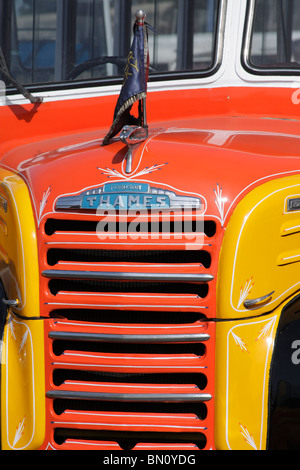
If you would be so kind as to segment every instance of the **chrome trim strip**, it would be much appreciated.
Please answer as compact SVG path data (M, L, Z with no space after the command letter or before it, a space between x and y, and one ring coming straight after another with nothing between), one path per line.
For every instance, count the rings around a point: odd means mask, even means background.
M2 299L2 302L8 307L18 307L18 306L20 302L18 299L13 299L9 300L5 299Z
M172 334L134 335L127 335L92 333L71 332L57 331L51 331L49 334L49 338L55 340L68 340L79 341L98 342L121 343L163 343L186 342L191 343L207 341L210 339L210 335L206 334Z
M201 394L197 393L177 394L166 394L162 393L154 394L149 393L141 394L130 394L94 392L62 391L64 390L51 390L46 392L47 398L58 399L98 400L99 401L128 402L158 402L163 403L167 402L180 403L199 403L212 400L212 395L205 393Z
M253 307L259 308L259 304L263 303L264 304L270 300L271 300L272 295L276 292L274 291L272 291L272 292L266 295L259 298L254 299L250 300L245 300L244 303L244 307L248 309L250 309Z
M2 195L0 195L0 208L2 208L5 212L6 214L8 210L8 202L6 198Z
M126 272L112 272L90 271L54 270L46 270L41 273L45 278L60 279L103 280L119 280L142 281L152 281L197 282L209 282L213 280L215 276L208 274L192 274L186 273L182 274L172 273L148 273Z

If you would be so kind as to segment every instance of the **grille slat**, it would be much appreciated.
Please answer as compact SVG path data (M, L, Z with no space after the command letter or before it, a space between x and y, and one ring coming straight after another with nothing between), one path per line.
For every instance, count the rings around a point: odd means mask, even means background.
M200 250L167 250L163 249L159 250L142 250L138 249L132 250L123 250L123 251L111 249L111 250L104 249L98 250L81 248L77 249L70 247L69 249L59 248L50 248L47 252L47 262L52 267L60 261L80 262L91 263L111 263L118 264L122 263L139 264L147 263L150 265L157 264L161 265L165 264L170 265L194 264L202 265L206 268L209 268L211 264L211 256L208 251Z
M197 218L189 218L188 221L184 221L181 215L177 221L175 215L173 215L173 219L169 218L165 221L162 217L152 217L152 220L145 216L141 215L137 223L135 217L131 219L128 217L122 221L122 217L112 220L111 226L106 222L109 218L105 216L104 223L99 222L99 220L85 220L63 219L48 219L45 225L45 233L49 236L51 236L58 232L73 232L90 233L103 231L111 229L115 232L120 233L118 232L128 233L137 231L147 233L155 232L160 233L180 233L183 231L184 225L194 231L197 229ZM205 235L212 238L216 231L216 224L212 221L202 221L201 226Z
M44 277L52 279L77 279L102 280L100 279L108 280L110 279L117 280L158 281L163 282L196 282L203 283L212 281L215 278L209 274L200 273L196 274L186 273L148 273L124 272L94 271L78 271L56 270L46 270L41 273Z
M154 324L177 325L178 329L181 325L188 324L193 324L197 322L201 322L206 320L205 316L199 312L194 312L158 311L154 310L148 311L144 310L127 310L126 312L118 310L92 309L72 309L56 309L51 311L51 317L58 320L59 319L69 320L79 322L88 322L96 324L106 323L117 324L136 324L143 325Z
M106 431L91 429L86 430L69 427L69 428L61 426L54 431L54 440L62 449L71 441L83 443L91 441L101 446L102 449L111 449L111 442L113 445L113 449L125 450L127 451L141 449L145 449L149 451L149 447L157 450L160 449L174 449L174 440L176 444L176 451L180 448L183 450L191 450L204 449L207 443L207 439L204 433L194 433L188 432L176 433L175 437L173 433L160 432L130 431ZM92 448L91 443L89 448ZM152 443L154 444L152 448Z
M178 295L183 294L190 294L195 296L198 298L206 298L208 291L208 284L184 283L166 283L144 282L141 281L137 282L124 281L120 282L116 281L104 281L82 280L58 279L53 279L49 281L49 290L54 296L58 293L70 292L87 293L124 293L131 294L129 293L144 294L148 293L153 294L174 294Z
M172 414L173 419L179 415L191 415L202 421L206 420L207 414L207 407L205 402L193 403L180 402L176 403L164 402L165 403L157 402L124 402L111 402L107 401L103 402L94 401L85 401L73 399L71 400L64 398L55 398L53 404L54 410L57 416L61 415L66 412L67 409L75 412L90 411L108 413L114 412L117 413L121 413L128 416L129 413L146 417L150 414L154 414L159 418L160 416L164 417Z
M196 387L200 390L204 390L207 385L207 378L204 373L193 372L185 370L185 372L176 371L164 373L163 374L158 371L148 372L144 370L141 372L135 372L133 371L129 374L125 372L113 372L109 371L75 368L74 364L67 368L56 368L53 372L53 384L57 387L70 383L87 384L93 383L122 388L129 386L138 388L144 385L151 388L161 385L169 387L177 386L177 390L182 387Z

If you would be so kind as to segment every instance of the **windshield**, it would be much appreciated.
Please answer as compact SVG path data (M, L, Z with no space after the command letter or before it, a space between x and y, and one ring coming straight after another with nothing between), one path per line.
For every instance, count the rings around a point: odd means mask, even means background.
M253 0L249 2L248 15L248 30L246 36L246 44L245 48L246 54L245 61L247 66L254 71L262 72L267 69L272 73L283 73L284 69L288 74L296 70L300 71L300 0Z
M12 76L25 85L88 80L103 80L110 83L112 77L122 77L124 67L124 58L128 53L132 38L132 30L136 11L141 8L147 13L146 20L156 32L149 32L150 65L150 75L160 77L166 74L168 76L178 72L190 72L202 74L210 72L216 65L217 28L219 15L220 0L28 0L3 0L0 4L0 44Z

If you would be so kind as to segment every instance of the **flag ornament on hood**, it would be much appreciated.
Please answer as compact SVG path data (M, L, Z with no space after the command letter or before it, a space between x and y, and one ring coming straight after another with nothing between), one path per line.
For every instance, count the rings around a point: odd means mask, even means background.
M136 14L136 19L133 30L134 34L133 42L127 58L127 62L125 67L124 76L122 87L116 106L112 125L108 133L104 139L102 145L107 145L110 139L120 132L125 125L138 125L143 126L145 125L142 105L139 106L139 117L136 118L130 114L131 109L134 103L139 100L140 104L146 99L149 70L148 28L149 26L145 21L146 14L140 9Z

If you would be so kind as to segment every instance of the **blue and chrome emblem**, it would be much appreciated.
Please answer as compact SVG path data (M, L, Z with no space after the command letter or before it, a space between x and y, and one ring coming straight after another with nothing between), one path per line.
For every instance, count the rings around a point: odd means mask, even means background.
M204 210L204 201L199 197L180 195L170 190L154 187L147 183L131 181L122 181L120 182L111 182L97 188L87 190L77 195L63 196L57 199L55 207L56 210L112 210L116 211L143 210L197 209Z

